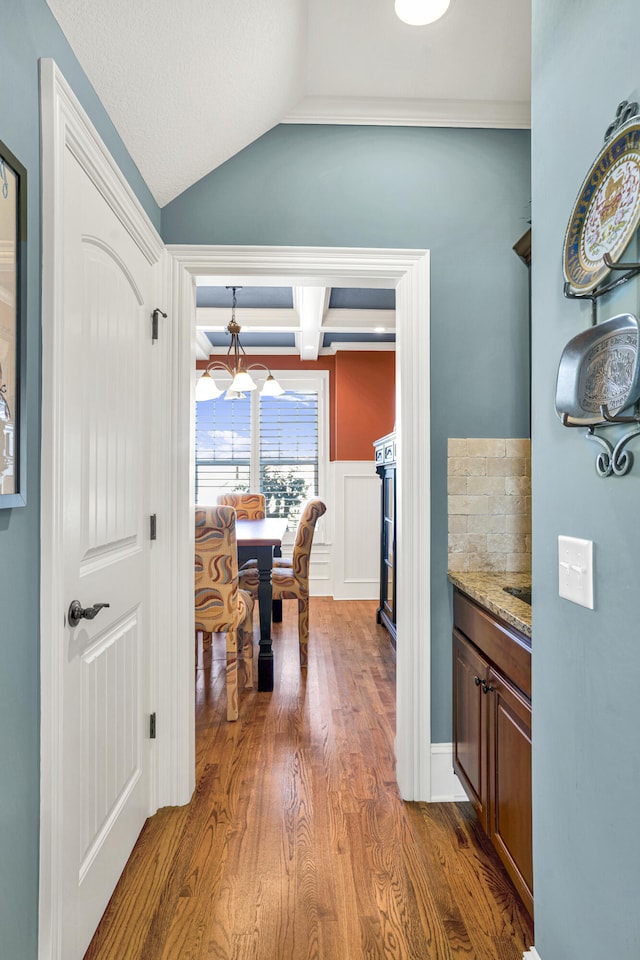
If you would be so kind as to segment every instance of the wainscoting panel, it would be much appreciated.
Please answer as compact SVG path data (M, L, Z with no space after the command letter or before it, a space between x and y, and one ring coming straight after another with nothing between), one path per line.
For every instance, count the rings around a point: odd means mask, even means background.
M359 599L377 599L379 595L380 547L380 481L375 471L372 447L372 461L337 461L333 464L334 486L333 564L334 580L334 598L338 600Z

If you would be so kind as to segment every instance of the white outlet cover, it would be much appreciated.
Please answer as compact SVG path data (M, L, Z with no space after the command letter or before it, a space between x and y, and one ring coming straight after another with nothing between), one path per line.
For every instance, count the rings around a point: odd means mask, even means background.
M558 539L558 562L559 596L590 609L594 609L593 594L593 541L560 535Z

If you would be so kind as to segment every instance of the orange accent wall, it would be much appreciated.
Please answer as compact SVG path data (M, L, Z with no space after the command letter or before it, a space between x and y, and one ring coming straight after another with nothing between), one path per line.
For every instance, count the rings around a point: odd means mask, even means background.
M333 356L320 357L316 362L302 361L295 355L250 355L249 362L261 362L275 370L328 370L330 382L330 460L373 460L373 441L391 432L395 422L395 351L339 351ZM204 369L207 362L198 360L197 369Z
M334 430L336 440L335 460L373 460L373 441L393 430L395 419L395 352L344 352L336 353L336 401L335 406L336 418Z

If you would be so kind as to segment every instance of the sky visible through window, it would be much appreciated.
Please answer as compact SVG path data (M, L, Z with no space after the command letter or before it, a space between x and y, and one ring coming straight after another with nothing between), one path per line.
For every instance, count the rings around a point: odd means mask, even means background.
M221 397L215 400L203 401L198 404L196 443L198 459L225 460L250 457L251 447L250 399L228 401ZM313 393L286 393L282 396L261 398L260 403L263 420L277 422L280 427L280 443L289 441L291 450L298 457L317 458L317 394ZM281 459L284 450L274 448L271 455ZM263 446L263 456L268 453Z
M259 491L267 496L267 515L297 517L300 505L307 498L318 494L318 391L304 390L290 391L278 398L257 396L233 400L219 399L199 402L196 411L196 501L201 504L215 503L221 493Z

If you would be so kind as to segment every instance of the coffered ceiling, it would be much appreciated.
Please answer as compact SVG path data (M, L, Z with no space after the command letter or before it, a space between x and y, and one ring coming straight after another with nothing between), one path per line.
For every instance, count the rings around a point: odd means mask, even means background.
M241 343L248 353L286 353L299 354L302 360L314 361L320 355L332 354L341 349L386 350L395 347L395 290L386 289L270 286L266 287L237 287L235 318L241 327ZM213 287L204 279L197 285L197 351L199 359L207 359L210 354L225 352L231 342L226 330L232 311L232 291L226 287Z

